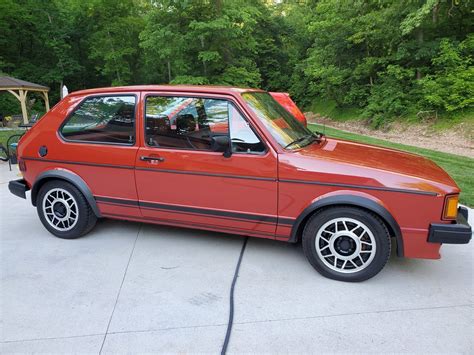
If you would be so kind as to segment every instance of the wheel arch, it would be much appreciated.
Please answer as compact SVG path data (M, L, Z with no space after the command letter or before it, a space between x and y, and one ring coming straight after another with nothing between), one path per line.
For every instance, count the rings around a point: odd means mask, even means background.
M400 227L395 219L389 211L384 206L370 198L363 196L348 194L344 194L340 195L335 195L324 197L312 202L298 217L293 225L289 242L294 243L298 242L301 238L304 227L309 218L320 210L327 207L342 206L346 206L357 207L373 213L380 217L387 227L391 235L396 238L397 246L397 254L399 257L403 257L403 241Z
M99 210L95 199L90 189L84 180L78 175L70 171L66 170L60 170L55 169L42 172L37 178L34 183L31 190L31 201L34 207L37 203L37 197L40 190L43 185L49 181L54 180L60 180L68 182L75 186L82 193L86 199L95 215L99 218L101 217L100 210Z

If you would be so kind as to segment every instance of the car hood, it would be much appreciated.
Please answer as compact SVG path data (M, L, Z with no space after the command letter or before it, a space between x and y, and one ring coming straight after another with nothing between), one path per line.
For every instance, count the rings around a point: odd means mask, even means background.
M397 150L343 140L326 138L320 143L315 143L285 155L292 155L293 158L287 157L302 179L330 181L344 183L349 177L353 183L369 186L396 188L425 191L440 193L458 193L459 189L453 179L441 168L432 161L421 156Z

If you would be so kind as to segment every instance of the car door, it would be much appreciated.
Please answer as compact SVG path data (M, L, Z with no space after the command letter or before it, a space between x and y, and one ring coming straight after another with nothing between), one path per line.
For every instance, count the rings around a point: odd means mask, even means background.
M147 93L144 97L144 118L142 125L143 143L138 152L136 162L136 181L140 208L143 216L161 223L273 238L277 221L277 159L275 153L269 149L257 135L236 105L229 97L216 95L211 97L193 94L165 94ZM229 134L232 139L231 145L226 145L229 141Z

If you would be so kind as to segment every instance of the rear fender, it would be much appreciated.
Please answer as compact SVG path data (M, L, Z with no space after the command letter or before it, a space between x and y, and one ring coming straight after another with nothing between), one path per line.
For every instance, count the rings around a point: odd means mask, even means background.
M79 189L86 199L91 207L95 215L100 219L101 215L93 195L90 189L83 179L78 175L68 170L60 169L54 169L42 172L37 178L34 183L31 190L31 200L33 205L36 206L37 201L37 196L40 189L47 181L54 180L61 180L66 181L72 184Z

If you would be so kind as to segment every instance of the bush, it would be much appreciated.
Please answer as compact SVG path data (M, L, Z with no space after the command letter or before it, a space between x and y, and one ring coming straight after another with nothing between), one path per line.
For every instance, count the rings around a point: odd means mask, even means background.
M470 35L467 39L460 43L447 39L443 39L440 44L438 56L433 59L432 62L435 69L435 73L431 75L427 75L420 83L421 88L423 95L423 105L427 108L440 110L450 112L470 107L474 105L474 71L472 55L474 52L474 36Z
M410 80L414 75L413 70L406 69L396 65L388 65L385 72L379 74L381 79L379 83L375 84L372 88L368 100L368 104L362 114L369 116L372 126L376 128L381 126L385 122L395 117L402 116L408 112L416 99L413 94Z

